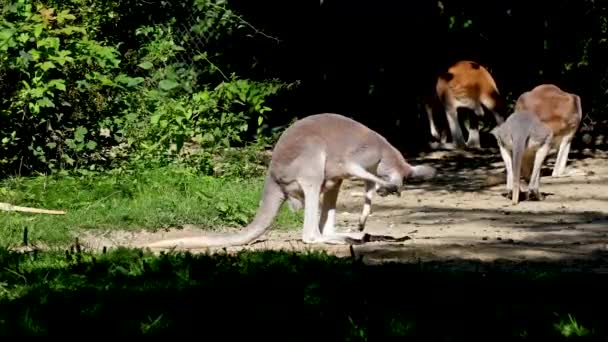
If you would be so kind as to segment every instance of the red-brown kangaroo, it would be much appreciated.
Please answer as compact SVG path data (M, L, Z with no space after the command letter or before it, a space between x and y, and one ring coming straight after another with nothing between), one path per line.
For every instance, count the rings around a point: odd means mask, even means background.
M582 117L582 112L581 99L577 94L566 92L555 85L551 84L541 84L529 91L523 93L518 99L515 105L515 111L526 111L534 113L545 124L550 127L553 133L552 148L558 149L558 153L552 173L552 177L566 176L565 169L572 140L579 127Z
M484 106L493 114L497 124L504 122L504 118L496 111L502 100L495 82L488 70L477 62L469 61L459 61L453 65L443 74L438 77L434 95L431 100L424 103L430 126L431 136L445 144L446 140L445 131L440 135L433 118L433 108L438 104L445 112L453 144L458 148L470 147L475 148L480 148L480 141L478 125L471 126L470 120L464 122L469 134L466 144L458 120L458 108L466 108L472 110L480 118L484 116Z

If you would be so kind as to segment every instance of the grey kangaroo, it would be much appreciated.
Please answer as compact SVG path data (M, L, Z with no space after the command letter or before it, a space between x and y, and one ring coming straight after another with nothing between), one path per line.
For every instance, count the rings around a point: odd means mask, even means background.
M226 234L194 237L160 241L146 246L153 248L170 248L174 247L197 248L216 246L232 246L249 244L266 232L269 228L283 203L287 201L292 209L304 208L304 217L302 239L304 243L344 244L362 241L365 220L369 214L371 202L371 192L377 190L379 195L399 194L404 181L411 178L429 179L435 176L436 170L428 165L413 166L407 163L402 154L381 135L356 121L341 115L332 113L324 113L309 116L297 121L283 132L275 146L266 176L260 205L252 222L241 232L234 234ZM358 232L337 232L335 225L335 213L338 194L343 180L351 177L362 179L366 182L366 197Z
M507 193L511 196L513 205L518 204L520 192L520 176L524 177L528 183L529 189L521 188L522 192L526 193L526 198L536 197L539 201L543 199L539 189L541 167L549 151L553 137L553 133L550 127L543 123L534 113L527 111L514 112L503 124L494 128L491 132L497 141L505 167L507 176L506 185Z

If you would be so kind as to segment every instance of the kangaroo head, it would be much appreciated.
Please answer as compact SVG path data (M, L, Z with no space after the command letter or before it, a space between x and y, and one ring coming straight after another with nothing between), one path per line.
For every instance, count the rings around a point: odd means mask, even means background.
M412 172L411 167L399 156L386 157L382 158L377 168L377 176L388 183L388 185L379 185L377 192L379 195L383 197L389 194L393 194L400 197L400 192L404 182L408 178Z
M394 194L400 197L400 192L405 182L409 179L415 179L428 180L434 178L438 170L430 166L423 165L413 166L408 163L400 152L394 148L390 148L383 153L383 156L378 165L377 170L378 177L387 182L390 185L379 186L377 192L381 196L385 196L389 194Z

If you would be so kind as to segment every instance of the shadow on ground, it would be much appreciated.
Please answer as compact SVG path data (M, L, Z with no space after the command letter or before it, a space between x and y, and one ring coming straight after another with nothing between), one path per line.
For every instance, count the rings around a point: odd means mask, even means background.
M601 210L578 210L560 209L576 199L560 200L557 207L549 195L541 206L524 206L514 207L507 203L503 207L489 208L467 206L466 202L457 202L446 200L446 204L440 205L441 200L434 199L434 203L413 205L414 197L407 205L398 201L373 204L373 222L368 231L408 239L402 244L371 244L356 246L355 250L371 262L412 260L421 257L430 260L466 259L495 260L505 259L514 260L558 260L568 258L591 259L597 257L597 252L608 251L608 212ZM362 206L356 200L341 204L338 211L354 213L348 221L355 220ZM601 197L595 201L603 201Z
M470 192L482 191L497 185L504 185L506 180L504 164L497 147L489 147L477 150L471 149L462 151L458 150L437 150L426 153L422 153L412 158L406 158L413 166L422 164L434 167L437 171L437 175L432 180L407 180L405 188L414 188L428 190L448 190ZM572 149L569 154L567 169L571 169L573 161L578 161L585 165L585 158L607 159L608 155L603 151L584 151ZM557 152L553 151L544 162L541 171L541 176L546 177L551 175L554 165ZM593 170L587 170L584 175L589 176L596 175Z
M359 341L404 336L441 340L501 335L505 338L549 338L555 340L568 335L586 335L595 339L607 335L605 308L608 303L605 291L608 285L608 276L590 272L597 264L580 262L569 273L563 270L563 263L460 262L425 262L405 264L365 265L358 257L338 258L319 253L294 253L274 251L208 255L166 254L158 257L133 250L119 249L103 255L80 253L27 255L6 253L0 254L0 278L3 292L0 302L0 334L5 335L81 335L93 333L97 336L134 335L198 336L202 338L216 334L222 338L242 336L291 340L308 340L318 338Z
M373 209L377 216L381 216L383 211L402 210L402 214L391 212L392 221L398 223L412 223L419 226L436 226L446 223L452 224L482 223L489 227L498 227L508 229L518 229L533 233L540 233L544 234L551 231L560 231L566 229L571 229L583 232L599 232L608 235L608 217L606 212L596 211L573 212L555 211L527 211L523 210L517 211L506 209L459 208L455 207L436 207L424 205L412 207L393 205L376 204ZM354 205L343 205L347 211L359 211L360 206Z

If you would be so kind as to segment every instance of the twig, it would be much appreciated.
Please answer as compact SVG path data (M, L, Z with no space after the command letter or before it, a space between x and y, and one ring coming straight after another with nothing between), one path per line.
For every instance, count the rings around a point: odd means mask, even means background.
M256 34L259 34L267 38L275 41L280 44L281 40L280 39L273 36L271 36L260 30L244 19L240 16L232 12L230 14L231 16L236 18L237 19L243 24L247 26L251 29L255 31ZM218 5L213 3L210 4L214 8L224 10L222 11L227 12L227 9L223 6Z
M18 277L22 278L25 284L27 285L27 278L22 274L21 274L14 270L10 269L6 267L4 267L5 270L13 274Z
M65 214L65 211L56 210L40 209L28 207L18 206L13 205L9 203L6 203L0 202L0 210L5 211L14 211L25 212L36 213L51 214L60 215Z
M229 78L225 75L223 71L212 62L210 61L208 57L204 55L200 55L202 59L203 59L209 63L212 67L220 73L225 80L225 81L229 81Z

